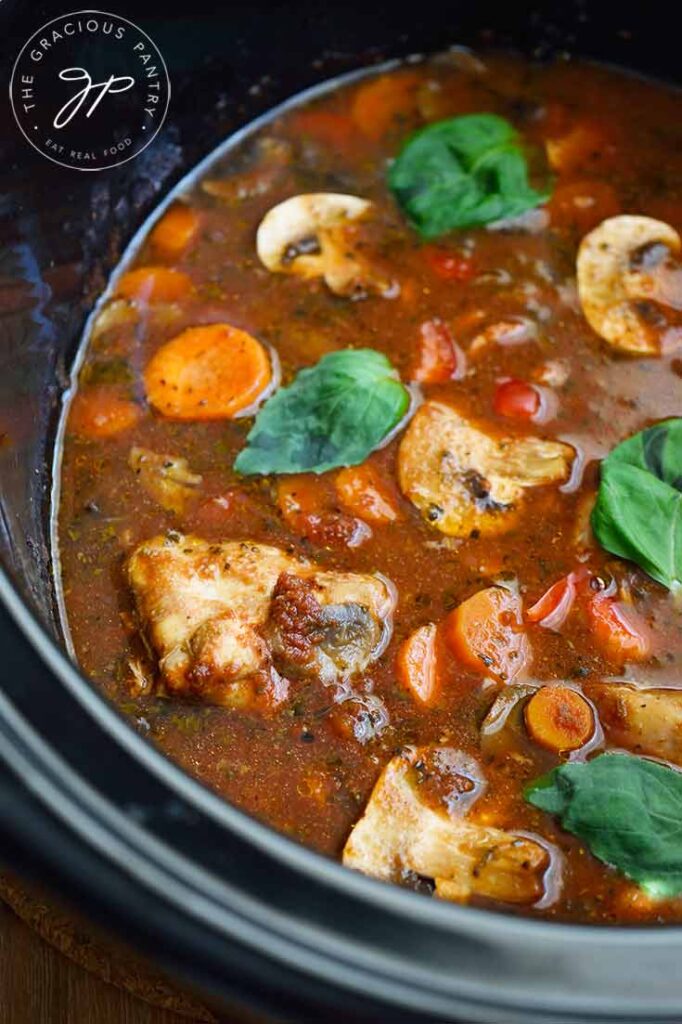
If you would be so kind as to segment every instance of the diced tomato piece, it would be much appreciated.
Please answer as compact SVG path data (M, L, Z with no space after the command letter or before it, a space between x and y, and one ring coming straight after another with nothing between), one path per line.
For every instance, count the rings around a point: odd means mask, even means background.
M319 547L338 548L348 547L352 549L360 546L369 540L373 536L371 527L361 519L341 513L331 512L323 515L309 514L301 517L296 528L299 534Z
M583 567L570 573L552 585L526 613L527 620L544 628L557 631L565 621L573 608L579 587L584 584L589 576L588 570Z
M420 328L420 338L416 361L411 373L411 378L420 383L443 383L452 379L458 379L463 375L465 368L465 356L455 341L447 325L437 318L423 322Z
M529 621L551 630L558 630L566 619L572 608L575 600L576 592L574 583L569 575L551 586L533 606L527 610L526 617Z
M496 415L519 420L533 420L540 412L542 404L541 394L535 386L517 379L511 378L500 381L497 385L493 400L493 407Z
M632 608L612 597L597 593L587 602L587 617L594 640L606 656L617 662L630 661L644 661L650 656L652 644L650 631L641 616Z
M492 586L478 592L458 606L446 619L444 625L445 640L454 655L467 666L482 674L495 676L502 682L510 682L524 670L531 658L530 645L521 622L521 602L517 595L504 587Z
M469 281L476 273L475 263L469 258L459 253L449 251L441 247L433 245L428 245L423 248L423 253L429 266L436 275L443 280L463 282Z
M400 681L420 704L427 705L431 703L436 695L438 684L436 647L437 631L435 624L430 623L416 629L402 644L398 652L397 669Z

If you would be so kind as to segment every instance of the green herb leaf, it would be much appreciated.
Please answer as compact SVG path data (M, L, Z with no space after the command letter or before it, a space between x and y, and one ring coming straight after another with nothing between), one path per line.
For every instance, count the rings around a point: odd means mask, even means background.
M411 398L386 356L369 349L347 350L327 354L314 367L301 371L291 385L276 392L263 406L247 439L248 443L235 462L235 469L244 475L310 472L321 473L331 469L360 463L376 448L407 413Z
M610 552L635 562L656 580L671 589L682 586L682 418L664 421L635 435L616 447L601 464L601 480L597 501L592 514L592 526L599 543Z
M416 229L426 238L432 238L453 230L482 225L505 218L515 217L547 200L549 194L536 191L528 183L526 159L513 126L503 118L492 114L471 114L432 123L410 137L389 170L388 182L398 202Z
M682 773L661 764L628 754L606 753L584 763L565 763L527 787L523 796L530 804L558 817L564 829L582 839L597 858L615 868L640 885L653 897L668 898L682 893Z

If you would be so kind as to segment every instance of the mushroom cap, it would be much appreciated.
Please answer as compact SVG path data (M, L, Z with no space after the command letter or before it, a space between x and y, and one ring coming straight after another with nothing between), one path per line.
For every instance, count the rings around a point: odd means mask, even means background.
M580 302L588 324L607 342L620 350L637 354L656 353L659 349L656 333L644 319L636 304L646 299L649 291L644 282L647 275L633 266L633 256L650 246L663 245L674 254L680 253L682 242L677 232L668 224L649 217L630 215L621 215L605 220L582 240L577 257L577 277Z
M264 266L272 272L288 273L306 277L324 276L327 260L321 244L318 252L296 254L296 247L307 240L318 239L320 233L358 219L367 213L372 205L369 201L355 196L336 193L313 193L293 196L270 209L259 225L256 238L257 253Z
M440 531L450 536L467 537L474 528L487 535L502 531L514 524L509 508L520 500L526 488L557 482L566 478L573 456L573 449L564 443L544 440L533 436L494 438L473 426L452 407L440 402L428 401L417 411L401 443L398 459L399 484L404 494Z

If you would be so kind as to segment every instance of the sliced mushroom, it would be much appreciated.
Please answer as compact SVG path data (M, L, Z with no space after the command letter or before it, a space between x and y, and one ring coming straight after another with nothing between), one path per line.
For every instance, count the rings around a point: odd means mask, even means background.
M586 693L596 704L602 726L610 742L634 752L661 758L682 766L682 692L670 689L644 690L629 685L613 683L602 683L586 687Z
M528 699L537 691L538 687L536 683L518 684L512 683L502 687L481 725L480 732L480 750L486 758L501 758L512 752L518 761L519 749L522 745L525 737L525 731L523 723L523 709Z
M322 277L332 292L350 297L370 290L382 294L391 292L392 283L374 272L360 250L350 231L350 226L368 215L372 208L371 202L355 196L335 193L313 193L298 195L287 199L270 210L259 225L256 241L258 256L266 268L275 273L286 273L308 278Z
M521 499L526 488L558 482L567 478L574 450L568 445L531 436L494 438L468 423L453 407L430 400L417 411L401 443L398 460L399 483L403 492L434 526L447 535L465 538L475 529L486 534L498 533L513 525L512 509Z
M135 300L119 298L114 298L104 304L91 325L90 340L93 343L100 341L107 334L116 330L123 330L138 323L142 317L140 307ZM182 315L182 309L177 303L165 302L160 302L150 306L145 305L144 314L144 321L146 326L163 328L173 325Z
M549 865L549 854L539 843L494 827L478 824L426 801L421 792L418 766L403 756L396 756L387 764L375 786L364 814L353 829L343 852L343 861L345 865L377 878L389 881L398 881L408 871L434 880L436 896L463 903L474 895L509 903L519 904L536 902L544 892L544 875Z
M308 578L292 573L281 573L273 594L265 635L277 669L288 676L306 676L319 679L326 684L347 678L361 671L381 653L389 637L393 598L392 590L376 577L322 572Z
M139 446L133 446L129 455L128 464L136 475L140 484L150 497L166 510L182 515L189 500L195 497L202 482L202 476L192 472L186 459L169 455L163 455Z
M591 327L608 343L626 352L645 354L657 353L671 341L682 340L682 328L670 322L665 310L679 310L682 306L682 277L679 270L670 271L670 256L680 254L682 242L677 232L666 223L644 216L621 215L604 221L584 238L579 249L577 264L578 291L583 312Z

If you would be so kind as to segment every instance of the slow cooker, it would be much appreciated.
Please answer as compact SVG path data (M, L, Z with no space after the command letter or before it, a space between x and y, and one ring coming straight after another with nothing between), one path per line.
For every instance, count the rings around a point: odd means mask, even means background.
M435 1020L483 1022L664 1022L682 1016L682 928L604 928L546 923L439 903L358 875L304 848L223 802L167 760L120 718L67 657L60 631L50 547L51 472L60 402L85 319L119 254L148 215L201 159L252 118L306 87L369 64L456 44L514 47L538 59L575 53L673 81L679 77L678 44L669 8L658 2L633 9L611 3L458 4L378 5L330 2L194 4L181 8L148 0L140 4L110 0L108 8L133 20L153 37L167 61L173 86L169 114L159 136L135 160L90 175L59 167L28 147L3 101L0 173L0 737L0 851L5 862L44 881L105 927L141 949L221 1006L260 1012L274 1020ZM0 11L4 82L24 42L41 25L65 11L63 5L3 0Z

